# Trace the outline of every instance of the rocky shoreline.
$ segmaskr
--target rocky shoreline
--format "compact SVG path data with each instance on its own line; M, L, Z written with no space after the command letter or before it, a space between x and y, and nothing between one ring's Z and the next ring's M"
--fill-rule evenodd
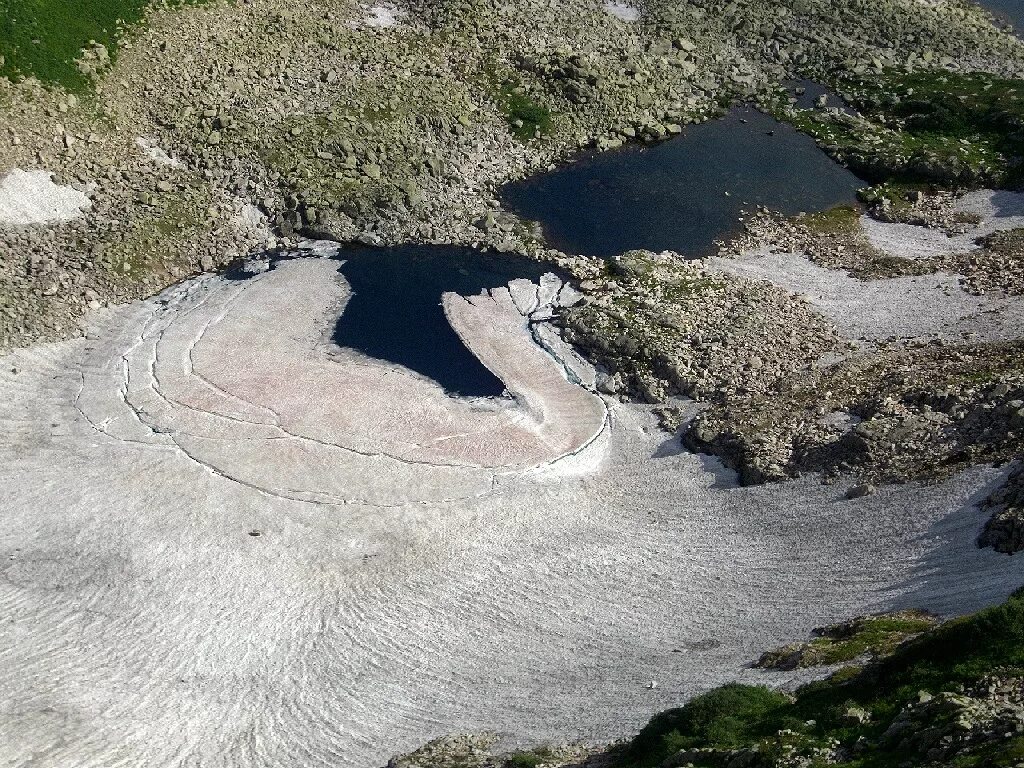
M576 0L571 12L536 1L497 7L489 3L413 3L381 18L354 3L323 12L260 0L237 7L224 3L150 12L144 27L128 33L115 60L89 47L83 54L96 93L79 95L46 88L34 81L0 81L0 99L6 106L0 147L0 175L17 168L42 168L91 197L86 217L53 227L0 228L5 258L0 266L0 349L76 333L76 319L92 303L118 302L150 294L169 283L308 232L371 243L425 242L484 245L557 259L501 210L493 196L499 185L566 159L579 148L658 140L710 115L731 100L768 92L784 78L845 69L850 45L860 51L854 60L914 68L938 64L1005 73L1024 69L1024 44L994 27L973 7L928 8L903 0L865 11L847 10L850 24L838 24L822 3L806 3L802 12L780 24L772 3L646 3L637 22L625 21L595 3ZM913 42L893 35L888 21L910 13L920 31ZM524 119L537 121L533 135L523 137Z
M692 449L720 456L747 483L778 481L810 472L837 480L853 475L865 489L880 483L938 480L975 463L1003 464L1019 458L1024 438L1024 371L1020 370L1022 305L1016 279L1021 251L991 253L989 244L1014 238L1018 229L974 236L970 249L926 260L884 252L869 243L864 228L877 220L842 210L825 215L784 220L763 214L749 223L747 234L723 248L721 257L694 263L673 254L631 254L612 261L610 279L583 283L588 301L563 317L566 336L606 369L605 392L628 394L654 404L679 395L707 403L682 429L683 441ZM1015 219L988 216L957 224L960 231L986 232L987 222L1013 228ZM917 204L922 213L951 201L942 192ZM946 234L923 223L902 226Z

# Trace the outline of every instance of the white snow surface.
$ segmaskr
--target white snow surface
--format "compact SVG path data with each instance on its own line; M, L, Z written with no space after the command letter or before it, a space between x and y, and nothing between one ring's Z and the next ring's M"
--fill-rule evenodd
M7 225L21 226L35 224L46 224L71 220L79 217L83 209L88 208L91 204L86 194L71 187L57 185L53 182L51 173L44 170L26 171L15 168L8 172L0 181L0 226Z
M16 352L0 361L0 469L4 522L0 529L0 732L4 764L52 768L163 767L376 766L445 732L492 730L534 740L599 742L634 733L651 715L728 680L788 685L806 674L761 672L745 666L768 648L807 637L811 627L870 611L913 606L958 615L1001 600L1024 580L1024 560L974 546L986 515L974 506L1005 474L979 467L938 485L887 487L854 502L816 478L752 488L735 487L732 474L710 459L672 449L646 409L607 402L569 381L563 366L533 342L526 316L560 291L550 279L530 289L520 281L474 297L445 296L447 314L466 343L506 384L516 400L458 400L411 371L333 347L329 335L350 290L332 262L301 258L242 282L207 276L169 290L154 299L95 313L87 337Z
M746 278L765 281L800 295L834 323L843 337L856 340L879 341L890 339L931 338L958 341L965 339L996 341L1018 339L1024 331L1024 298L993 293L977 296L964 291L957 276L946 273L861 281L845 272L816 265L802 254L753 251L734 259L712 259L711 264L718 270Z
M367 8L367 15L362 22L369 27L384 29L393 27L400 23L401 19L404 15L404 12L389 5L378 4Z
M921 259L956 253L963 253L979 249L976 240L998 231L1024 227L1024 194L1006 191L978 190L965 195L955 202L955 210L980 216L982 220L979 226L963 234L951 236L938 229L909 224L889 223L879 221L867 215L863 215L860 220L869 242L876 248L890 255L912 259Z
M179 169L184 168L184 164L179 160L171 156L163 149L159 145L154 139L147 137L137 137L135 142L137 147L152 161L157 165Z
M640 17L639 10L629 3L622 0L606 0L603 5L604 10L609 14L625 22L636 22Z
M744 253L736 258L712 258L708 264L714 269L748 279L765 281L799 295L832 322L844 338L868 342L896 339L941 339L949 341L1004 341L1020 339L1024 330L1024 298L991 291L979 296L964 291L958 275L941 272L926 275L864 280L850 276L847 272L817 265L801 253L777 253L765 248ZM1024 226L1024 194L981 190L966 194L955 202L958 209L979 216L979 226L964 235L950 237L938 230L915 225L889 224L864 216L860 222L871 243L891 255L906 258L922 258L978 248L974 240L998 230Z

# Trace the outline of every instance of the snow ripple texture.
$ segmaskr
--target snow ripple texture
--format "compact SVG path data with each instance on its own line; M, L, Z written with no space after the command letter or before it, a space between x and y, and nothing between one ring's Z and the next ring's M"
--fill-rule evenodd
M519 280L476 297L444 296L445 312L467 345L506 385L512 398L457 400L413 372L332 346L329 332L349 293L335 263L301 258L244 282L202 277L151 300L99 314L86 338L17 352L0 361L0 485L3 491L0 562L0 766L156 767L375 766L444 732L495 730L534 740L609 740L637 730L653 713L730 679L785 685L795 677L745 668L763 650L805 636L812 626L868 611L914 606L956 615L1001 599L1024 580L1024 561L973 546L984 515L973 506L1003 475L979 468L941 485L893 487L854 501L814 478L760 488L734 488L731 474L705 458L671 450L644 409L606 403L585 386L593 378L541 321L566 292L549 277L536 286Z

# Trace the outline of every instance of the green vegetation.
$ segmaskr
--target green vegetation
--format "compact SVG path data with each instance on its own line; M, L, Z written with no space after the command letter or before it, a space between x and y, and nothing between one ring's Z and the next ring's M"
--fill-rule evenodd
M938 188L934 185L921 183L888 181L882 184L860 189L857 194L859 200L866 205L875 205L887 200L889 205L899 208L906 208L911 207L915 198L919 194L935 193Z
M864 617L852 623L849 632L831 632L810 642L810 654L817 664L834 664L852 660L867 654L877 657L889 655L904 641L927 630L936 623L933 617L923 614L914 616L901 615Z
M859 219L862 211L854 206L839 206L828 210L810 214L801 217L801 222L814 234L849 234L859 231Z
M784 694L764 688L731 683L695 698L683 708L671 710L656 715L629 745L623 765L642 767L656 765L675 752L696 747L736 748L748 743L772 736L785 718L783 713L792 706L791 700Z
M948 729L969 730L969 700L958 693L995 673L1007 678L1024 675L1024 594L1020 590L1004 604L935 628L908 642L887 657L858 672L846 670L828 679L802 687L793 698L764 688L729 684L698 697L683 707L656 715L633 741L616 752L613 763L624 768L644 768L657 765L680 750L700 750L686 756L696 766L725 766L739 748L754 758L742 765L771 766L781 755L809 755L810 765L825 764L825 753L839 745L856 746L842 764L856 768L927 765L936 758L926 753L937 742L884 736L898 715L912 720L915 732L938 738ZM1024 753L1024 736L1003 733L1005 729L950 757L947 764L962 767L1015 765ZM936 706L926 706L934 695ZM904 709L913 702L917 709Z
M538 132L542 135L550 131L553 116L547 107L537 102L527 95L521 86L515 83L506 83L501 86L498 100L507 119L512 133L522 141L530 141Z
M176 248L181 249L180 244L207 231L206 212L212 201L208 194L198 193L197 197L189 197L179 192L160 194L140 193L137 197L138 205L146 212L122 237L105 252L100 262L115 279L136 280L145 275L157 273L164 269L166 262L174 256Z
M861 114L861 118L809 109L789 111L776 107L771 111L817 139L827 150L869 180L973 185L988 184L1013 188L1024 182L1024 81L998 78L984 73L958 74L939 69L909 73L889 70L879 75L846 76L831 84Z
M508 756L505 760L505 768L535 768L552 759L552 754L550 750L542 747L535 750L515 752Z
M44 82L63 85L70 90L81 91L89 87L90 79L74 63L92 40L105 47L111 58L115 58L119 38L127 26L137 23L143 16L151 0L0 0L0 74L12 78L34 76ZM174 5L199 0L174 0Z
M794 646L789 646L764 654L757 666L787 668L806 667L837 664L867 656L877 658L889 655L902 643L934 626L937 618L927 613L911 611L897 613L859 617L851 621L814 630L817 637L809 642Z
M1000 230L984 237L980 241L983 246L992 252L1009 257L1018 257L1024 254L1024 228L1015 228L1006 230Z

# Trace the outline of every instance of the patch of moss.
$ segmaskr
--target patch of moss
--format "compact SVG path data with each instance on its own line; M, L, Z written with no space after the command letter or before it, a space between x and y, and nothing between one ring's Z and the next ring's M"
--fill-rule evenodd
M529 141L539 133L543 135L549 132L552 126L552 114L547 106L540 103L527 94L517 81L506 81L497 86L496 99L509 125L511 132L522 141Z
M859 190L857 194L859 200L866 205L875 205L886 201L895 208L910 208L913 204L913 199L916 193L927 193L937 191L934 185L922 183L902 182L889 181L882 184L876 185Z
M553 758L550 750L543 747L531 750L515 752L505 758L505 768L536 768Z
M986 73L952 73L941 69L909 73L888 70L874 75L845 75L830 84L859 112L860 118L808 109L785 109L781 99L767 106L772 113L815 138L830 153L869 180L971 185L987 184L1013 188L1024 182L1024 81L994 77Z
M801 222L814 234L850 234L858 231L861 212L856 206L839 206L828 210L806 215L801 218Z
M782 723L790 720L783 714L792 707L791 699L782 693L761 687L731 683L697 697L681 708L667 711L655 716L622 753L619 765L641 768L657 765L670 755L681 750L697 747L734 748L771 735L778 731Z
M168 193L160 196L150 197L146 207L147 215L138 218L130 231L126 232L106 253L103 262L107 269L114 277L128 281L135 281L147 274L160 272L167 264L179 258L174 244L186 239L203 229L205 208L211 201L206 195L198 199L175 193Z
M1011 229L998 231L984 237L979 242L984 248L997 254L1005 256L1020 257L1024 254L1024 228L1015 228Z
M814 630L816 637L811 641L794 646L788 646L765 654L758 662L758 666L789 668L831 665L855 660L862 657L879 658L889 655L902 643L934 626L937 618L929 614L915 611L905 611L892 614L865 616L843 623Z

